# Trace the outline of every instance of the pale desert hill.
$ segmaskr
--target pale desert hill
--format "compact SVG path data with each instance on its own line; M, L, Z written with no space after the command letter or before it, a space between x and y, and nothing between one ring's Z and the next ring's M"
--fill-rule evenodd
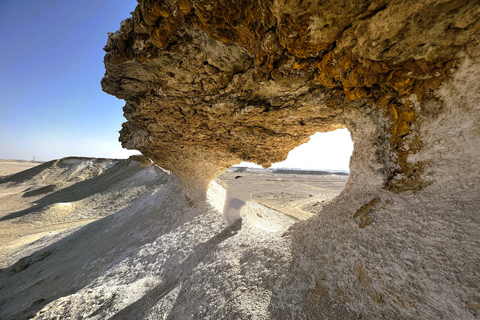
M0 237L1 241L0 252L0 266L4 267L16 259L15 253L24 246L36 247L30 243L44 236L78 227L123 208L139 198L146 196L156 191L163 178L154 172L163 170L150 165L146 167L134 160L100 159L71 157L47 162L9 176L0 178Z
M333 175L323 181L325 194L321 195L321 182L307 187L305 177L298 180L307 190L302 200L292 188L292 176L287 177L244 174L243 179L236 179L228 173L210 185L207 202L193 205L186 200L182 185L176 177L151 164L141 164L133 159L123 160L76 158L65 158L46 163L0 180L2 210L0 218L2 265L0 272L0 319L57 319L71 318L94 319L174 319L242 317L268 318L268 299L278 288L288 268L291 256L285 231L299 219L287 211L297 205L285 206L283 196L290 194L300 202L332 199L344 186L346 178ZM279 205L284 213L255 202L269 191L268 204ZM184 306L191 299L202 301L201 305ZM271 197L275 192L284 195L275 202ZM314 199L307 193L313 190L318 193Z

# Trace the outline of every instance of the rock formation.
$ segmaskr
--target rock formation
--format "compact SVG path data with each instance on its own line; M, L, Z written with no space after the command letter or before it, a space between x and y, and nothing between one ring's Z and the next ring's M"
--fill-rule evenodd
M129 19L123 21L119 31L110 35L106 46L104 91L125 100L124 114L127 120L121 131L120 139L124 147L139 150L156 163L179 176L190 196L200 197L211 180L233 164L246 160L265 166L284 160L290 150L307 141L313 133L348 127L356 146L351 159L351 176L346 189L321 215L292 227L286 235L291 243L291 267L282 276L281 288L270 297L269 314L273 319L326 318L407 319L474 318L480 316L480 249L480 224L478 210L480 203L480 129L480 2L458 0L394 1L225 0L221 1L188 0L141 0ZM192 295L193 300L202 296L197 289Z
M367 116L371 110L381 110L388 123L384 134L390 141L384 143L381 155L387 187L401 191L418 189L425 183L421 176L423 164L419 162L412 164L407 161L408 156L419 151L423 143L418 134L419 111L416 105L434 99L430 90L438 88L465 56L478 54L479 4L475 1L431 1L423 4L394 1L363 1L359 3L331 1L316 3L309 1L216 1L140 1L131 18L123 21L120 30L109 37L105 58L106 74L102 82L105 91L127 101L124 110L127 120L121 132L121 141L125 147L137 149L163 167L176 173L189 186L200 183L190 181L194 179L207 183L228 167L243 160L254 162L267 167L272 163L284 160L291 149L305 142L315 132L332 130L348 125L342 115L356 109Z

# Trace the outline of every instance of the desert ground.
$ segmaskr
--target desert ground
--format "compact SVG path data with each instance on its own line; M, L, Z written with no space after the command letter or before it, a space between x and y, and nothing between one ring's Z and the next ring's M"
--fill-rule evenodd
M348 176L346 175L330 174L321 175L287 174L259 170L258 172L242 172L242 173L230 171L219 176L218 179L226 189L229 197L234 197L242 199L244 201L253 200L272 209L279 211L296 219L306 219L320 212L323 207L339 194L344 189Z
M272 261L266 266L255 264L251 274L265 274L265 281L278 283L277 273L288 265L288 244L282 236L292 225L321 211L324 205L341 192L348 176L334 174L318 175L280 174L266 171L238 172L230 170L211 182L206 203L191 207L182 195L183 189L178 179L155 165L134 160L100 159L70 157L35 165L22 162L2 161L2 170L11 174L0 178L0 319L44 319L78 317L96 319L164 319L168 313L174 319L186 319L192 316L184 307L176 308L175 302L190 298L198 293L198 283L189 281L195 272L215 272L208 277L220 282L235 275L239 271L230 264L248 259ZM263 312L267 306L263 303L257 306L246 304L247 313ZM234 285L229 289L234 296L245 294L243 285ZM271 246L286 246L279 255L272 256ZM222 304L223 298L211 296L213 304ZM209 265L211 259L220 263L214 270ZM231 313L218 305L219 312ZM252 288L257 288L259 279L254 281ZM212 289L209 293L216 295L219 291Z
M41 163L36 162L17 160L12 160L0 159L0 178L6 176L22 171L29 169L36 166L40 164Z
M0 267L4 267L16 259L15 253L28 246L34 247L34 243L40 238L49 237L61 232L75 229L112 213L124 207L134 200L155 189L155 185L143 177L141 173L143 168L141 164L135 161L131 163L116 159L101 159L79 158L72 157L48 162L41 164L24 161L0 160Z
M107 169L119 165L119 160L70 158L42 164L25 161L0 160L0 268L15 262L17 252L33 244L39 239L82 226L123 208L142 195L142 191L149 194L155 189L151 183L143 178L138 178L129 189L122 189L122 181L146 169L136 162L118 168L115 174L114 184L110 184L112 173ZM321 175L283 174L259 170L255 170L239 173L232 169L218 177L217 181L227 190L227 202L237 198L241 205L231 217L230 222L235 221L239 216L241 208L247 202L252 200L296 220L306 219L322 210L322 208L343 190L348 176L332 174Z

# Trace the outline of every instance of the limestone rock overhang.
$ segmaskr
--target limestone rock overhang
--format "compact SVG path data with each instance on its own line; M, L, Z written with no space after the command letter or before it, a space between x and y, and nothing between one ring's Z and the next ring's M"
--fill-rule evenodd
M141 0L129 18L121 23L120 30L110 35L106 47L105 63L106 73L102 81L104 91L126 101L124 109L125 122L120 133L120 140L125 148L137 149L162 167L178 175L186 187L192 190L203 190L211 180L233 164L248 160L268 168L272 163L284 160L291 149L308 141L311 134L347 127L353 131L363 122L356 118L372 118L378 133L375 161L383 165L375 170L382 176L384 189L396 192L419 190L430 183L424 176L425 159L414 161L412 156L421 151L426 143L419 134L422 118L435 116L438 110L429 107L437 99L433 93L445 80L449 79L462 60L479 56L480 22L480 2L459 0L441 1L366 1L330 0L318 2L299 0L227 0L214 2L203 0Z

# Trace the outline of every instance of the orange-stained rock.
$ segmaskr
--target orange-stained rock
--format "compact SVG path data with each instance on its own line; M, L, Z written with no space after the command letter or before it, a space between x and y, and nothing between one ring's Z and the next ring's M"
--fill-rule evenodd
M106 74L102 82L105 91L127 101L124 114L128 121L122 129L120 139L124 147L137 149L164 168L175 172L188 188L201 190L213 178L233 164L248 160L267 167L272 163L284 160L291 149L307 141L314 132L335 130L346 125L342 115L345 111L372 107L381 109L390 122L387 130L392 140L381 159L392 162L385 171L386 186L390 185L391 178L415 173L418 177L402 186L402 179L396 179L396 191L415 190L422 187L421 164L407 161L408 156L420 151L422 142L416 131L419 125L415 110L404 101L413 94L419 102L446 80L462 58L464 46L474 40L479 31L480 5L477 1L430 1L427 5L394 1L362 1L332 0L317 2L298 0L227 0L214 2L203 0L141 0L131 18L123 22L120 31L109 36L105 59Z

